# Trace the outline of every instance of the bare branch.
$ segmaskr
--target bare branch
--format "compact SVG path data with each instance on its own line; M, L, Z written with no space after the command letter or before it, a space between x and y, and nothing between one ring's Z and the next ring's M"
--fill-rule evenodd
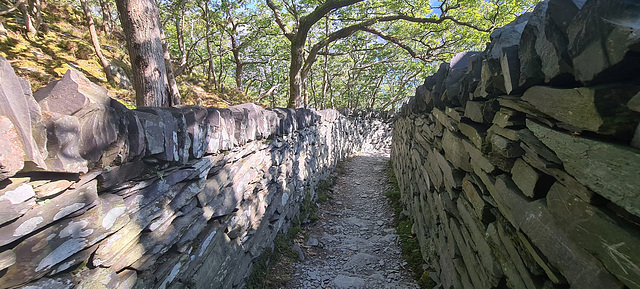
M278 84L272 87L266 92L262 95L256 99L256 102L259 102L266 97L270 96L280 85L281 84Z
M362 30L369 33L376 35L386 40L395 44L406 51L414 58L420 59L421 60L425 62L428 62L429 60L418 54L410 47L401 41L399 38L392 36L384 34L383 32L377 29L370 27L364 27Z
M14 5L13 7L9 8L9 9L4 11L0 11L0 16L2 16L12 12L16 10L21 4L26 3L26 0L18 0Z

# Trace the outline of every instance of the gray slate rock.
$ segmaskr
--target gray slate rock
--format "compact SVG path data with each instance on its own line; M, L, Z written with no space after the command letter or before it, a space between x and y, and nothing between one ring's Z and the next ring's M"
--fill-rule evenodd
M0 191L0 205L3 209L0 213L0 224L3 224L18 218L25 214L30 209L35 205L35 201L33 198L35 193L32 187L28 182L30 178L22 178L20 179L12 178L9 184Z
M547 206L554 217L557 224L567 232L568 237L599 259L609 271L630 288L640 288L640 275L634 270L640 262L640 251L636 249L640 247L640 235L635 228L623 226L598 208L584 202L574 195L565 187L556 182L551 188L547 200ZM604 246L607 250L601 250Z
M64 115L73 115L81 110L82 108L91 103L96 103L108 106L110 103L110 99L107 95L107 90L99 85L93 83L85 77L83 73L77 70L69 69L60 80L53 81L43 88L34 93L34 97L40 106L42 110Z
M129 221L122 199L114 195L106 194L101 197L100 204L82 215L72 219L67 219L57 223L20 242L13 250L16 255L16 263L8 268L7 272L0 278L0 283L9 287L27 283L43 276L50 272L54 266L64 261L78 252L97 243L110 234L118 230Z
M33 94L46 117L48 134L52 139L48 142L49 157L55 159L47 162L52 164L52 170L66 172L86 172L85 166L90 166L100 158L107 147L117 140L119 120L111 106L113 100L108 97L106 89L91 82L80 71L70 70L61 79L53 82Z
M47 184L40 185L34 188L35 193L38 198L43 199L48 198L54 196L70 187L73 183L72 181L64 179L52 181L45 183Z
M208 113L207 109L196 106L183 106L181 108L186 121L187 132L191 140L191 145L190 156L193 158L201 158L207 150L209 139L209 126L205 123Z
M354 277L343 275L339 275L333 279L333 282L336 288L341 289L345 289L364 288L365 284L365 283L364 279L358 277Z
M48 202L39 205L30 210L24 215L17 220L6 226L0 228L0 246L8 244L69 215L87 206L94 205L94 202L98 200L96 185L95 180L83 186L52 199Z
M25 289L70 289L75 287L75 283L68 275L63 277L49 278L43 278L36 281L28 284L23 287Z
M504 26L493 31L490 36L491 41L486 47L487 58L492 59L498 59L501 52L504 48L513 46L519 44L524 30L531 15L531 13L525 13L515 18L515 20Z
M16 76L13 69L9 63L5 58L0 56L0 115L8 118L11 122L20 139L20 144L23 148L25 161L30 161L37 167L41 169L46 169L47 167L44 161L47 155L46 147L47 137L41 115L40 108L32 97L30 87L27 83ZM10 130L5 123L5 131ZM16 170L16 164L11 167ZM4 158L0 162L5 163Z
M24 162L25 150L22 144L21 137L9 118L0 115L0 147L4 148L0 152L0 181L4 180L14 175L24 167Z
M573 83L575 78L573 74L573 64L568 52L568 48L569 42L567 32L569 25L584 3L584 0L549 0L548 7L545 18L544 26L541 27L541 32L535 43L535 49L541 60L541 69L544 74L544 78L545 82L553 84L562 84Z
M575 177L578 181L632 214L640 217L640 178L640 172L637 168L640 163L640 154L635 149L618 145L579 137L556 131L531 121L527 121L527 127L562 160L564 167L568 173Z
M614 135L626 139L631 139L636 126L640 120L640 115L629 110L627 104L633 96L640 92L640 86L610 86L584 87L572 89L562 89L539 86L535 86L526 91L522 99L530 103L538 110L558 120L578 128L606 135Z
M599 1L592 0L586 2L567 29L569 44L568 50L573 62L574 72L576 79L584 84L601 83L607 81L619 81L639 76L637 68L640 63L640 57L630 51L640 52L640 25L637 20L640 15L640 4L635 1L623 0Z
M545 22L549 1L542 1L536 5L522 33L522 36L519 42L519 48L517 52L519 60L518 86L528 87L542 83L544 80L544 75L541 69L542 65L542 61L536 49L536 44L539 40L539 38L544 37Z
M49 171L75 173L85 173L89 170L88 166L89 162L80 155L80 144L81 126L78 117L61 115L60 114L43 111L43 115L47 124L48 138L47 147L49 151L49 157L45 160Z
M573 287L588 288L622 288L617 279L610 274L599 261L570 239L565 231L556 224L553 216L547 208L543 200L528 202L506 175L501 175L496 178L495 187L489 185L488 187L492 195L498 204L500 211L506 216L511 216L510 220L515 227L523 231L535 246L547 257L549 262L562 273ZM583 274L588 269L589 274Z
M3 252L0 252L0 270L4 270L4 269L9 267L14 264L15 264L16 260L16 256L14 252L11 250L7 250Z
M504 47L501 51L499 55L499 60L502 73L504 78L504 82L505 92L508 94L515 94L520 93L521 89L519 85L520 73L520 62L518 53L519 51L519 46L515 45L514 46Z
M92 103L87 105L73 115L78 118L80 126L79 154L91 163L98 161L107 147L116 141L117 137L119 123L118 118L114 111L108 106L97 103Z
M151 107L143 107L136 110L148 113L143 115L145 131L145 137L148 148L148 153L161 160L170 162L179 161L180 156L178 139L178 121L168 110Z

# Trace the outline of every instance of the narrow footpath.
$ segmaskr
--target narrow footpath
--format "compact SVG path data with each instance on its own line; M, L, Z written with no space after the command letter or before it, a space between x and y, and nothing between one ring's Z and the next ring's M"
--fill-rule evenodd
M368 152L358 155L345 161L329 199L325 202L320 203L317 213L319 220L302 228L309 239L295 249L302 255L294 266L296 273L285 288L419 288L406 267L406 263L402 260L401 251L393 223L394 213L384 194L388 188L388 179L385 173L385 167L389 159L388 154Z

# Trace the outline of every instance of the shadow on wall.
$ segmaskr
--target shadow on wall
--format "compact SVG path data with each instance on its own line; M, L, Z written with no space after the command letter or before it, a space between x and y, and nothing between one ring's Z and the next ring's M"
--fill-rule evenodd
M7 137L0 140L9 154L0 153L0 205L7 209L0 212L0 289L28 285L37 288L69 288L76 286L103 288L130 288L136 285L148 288L230 288L241 286L250 273L252 260L268 247L279 231L286 230L304 198L314 198L317 182L328 176L338 160L364 148L389 148L391 132L390 116L385 113L346 112L279 109L268 111L250 103L224 109L193 107L127 109L116 101L108 98L104 89L88 81L81 73L71 70L61 79L31 95L24 81L16 77L7 61L0 59L3 78L0 82L0 129Z
M460 53L417 88L416 93L402 108L395 122L391 156L406 210L410 213L425 260L439 277L437 281L445 288L640 288L640 149L640 41L635 28L622 26L607 19L639 19L640 5L634 0L547 0L539 3L533 12L518 17L514 22L493 32L485 52Z

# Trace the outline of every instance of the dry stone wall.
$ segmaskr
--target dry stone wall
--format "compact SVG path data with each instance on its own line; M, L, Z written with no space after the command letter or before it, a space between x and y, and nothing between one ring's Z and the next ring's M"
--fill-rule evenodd
M548 0L537 5L534 11L519 17L512 23L494 32L485 51L459 54L418 87L415 95L404 104L395 122L391 155L406 210L414 222L413 230L421 245L423 257L441 288L640 288L640 69L640 41L637 24L640 14L640 5L634 1L618 0Z
M317 183L328 176L336 162L357 151L369 149L389 149L391 141L391 122L388 114L328 110L282 109L266 110L250 103L223 109L195 107L128 109L107 96L105 89L90 82L79 71L68 71L65 77L32 94L27 82L15 76L8 62L0 56L0 147L0 288L241 288L252 269L252 261L271 245L277 233L286 230L297 215L302 201L314 197Z

